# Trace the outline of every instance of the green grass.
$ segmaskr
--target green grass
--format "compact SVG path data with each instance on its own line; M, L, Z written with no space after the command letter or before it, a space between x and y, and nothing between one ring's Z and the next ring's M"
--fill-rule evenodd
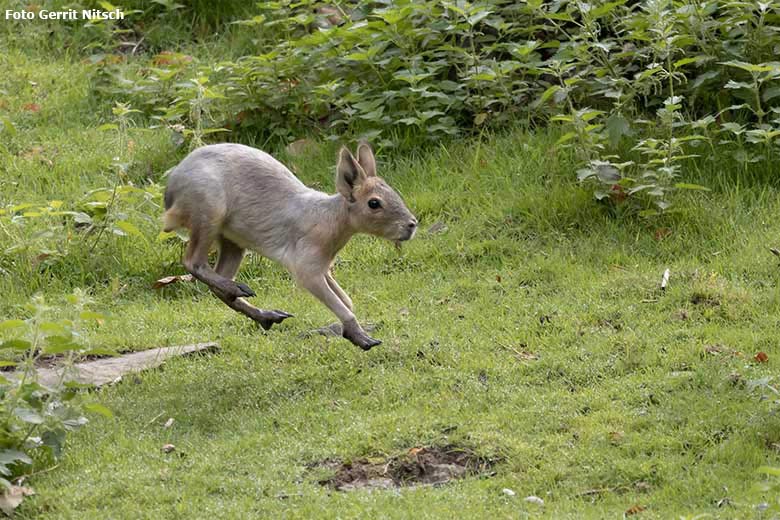
M222 347L217 355L169 361L163 369L132 377L89 396L114 411L115 419L97 418L71 437L60 465L29 479L37 494L20 506L20 518L465 517L615 518L636 503L647 508L640 518L666 518L703 513L725 518L754 516L759 497L749 491L760 465L779 465L780 418L741 382L776 375L780 358L777 342L780 270L767 250L780 234L778 189L767 182L736 183L737 174L702 159L697 165L699 181L715 190L678 197L678 212L649 222L614 214L594 202L589 191L577 185L569 155L555 146L555 131L518 131L482 140L453 143L410 156L380 155L382 174L401 191L423 224L421 234L398 254L391 245L371 238L357 237L341 254L335 275L354 300L360 320L377 323L383 345L366 354L343 340L299 336L334 319L315 299L296 289L282 269L255 256L248 259L239 277L258 292L257 304L297 315L267 334L211 297L202 285L176 285L156 293L150 286L159 277L183 272L178 242L158 242L159 197L131 213L147 240L105 234L98 244L68 224L63 235L34 238L59 220L29 219L0 227L0 319L26 316L21 306L36 292L57 304L76 287L86 288L110 319L89 331L88 343L123 350L214 340ZM139 185L164 184L163 173L184 156L163 129L132 128L133 154L118 151L116 135L96 129L110 118L110 107L89 102L90 67L79 59L59 59L13 47L0 55L0 89L9 94L0 114L14 122L17 132L0 146L0 205L59 200L74 209L89 190L113 185L112 157L120 153L131 161L127 180ZM307 466L321 459L398 454L418 445L460 443L501 459L492 478L470 478L442 487L346 494L324 490ZM285 159L307 183L332 192L334 147L324 146L304 158ZM60 249L51 262L34 263L43 246ZM710 344L742 352L741 356L705 353ZM673 273L667 293L657 288L665 268ZM521 500L532 493L546 500L543 508ZM750 361L759 349L770 356L765 364ZM425 232L436 221L448 226L441 234ZM174 455L160 452L165 442L177 445ZM539 359L519 359L515 351L534 353ZM33 101L42 107L36 114L22 108ZM720 510L716 503L727 496L732 503Z

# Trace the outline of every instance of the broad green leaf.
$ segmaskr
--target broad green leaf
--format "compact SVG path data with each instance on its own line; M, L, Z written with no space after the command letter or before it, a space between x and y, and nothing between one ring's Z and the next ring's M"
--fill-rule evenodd
M618 0L620 1L608 2L590 10L588 13L589 16L594 19L600 18L606 15L611 13L616 8L625 4L627 0Z
M766 102L771 100L776 97L780 96L780 87L772 87L765 89L762 95L762 100Z
M731 89L739 89L743 88L747 89L751 89L754 87L750 84L745 82L738 82L733 80L729 80L724 87L724 88Z
M720 64L741 69L745 71L753 73L768 72L773 70L773 67L771 65L763 64L753 64L745 62L739 61L729 61L725 62L720 62Z
M44 349L44 352L48 354L58 354L71 351L77 351L81 349L81 347L73 341L71 337L59 336L51 336L46 339L47 345Z
M86 417L81 416L81 417L74 418L65 420L62 423L65 428L69 430L73 430L82 426L89 422Z
M19 407L14 410L14 415L24 422L37 425L43 423L44 421L43 417L37 412L29 408L25 408Z
M5 465L9 465L18 462L25 464L31 464L34 462L32 460L27 454L17 450L9 449L4 450L0 451L0 464Z
M32 347L30 342L25 340L19 339L11 339L13 340L8 340L0 344L0 349L26 350Z
M146 241L147 241L146 237L143 234L137 227L128 221L124 220L120 220L115 223L115 227L128 234L136 236Z
M5 320L7 321L0 322L0 332L2 332L14 329L21 328L26 326L26 322L22 320L18 319Z
M563 135L556 141L556 145L559 145L565 143L574 138L577 136L576 132L568 132Z
M77 212L74 216L74 221L79 224L90 225L92 224L92 217L91 217L87 214L83 212Z
M226 97L222 94L211 89L207 88L204 91L204 97L208 99L226 99Z
M370 57L368 53L366 52L355 52L344 56L344 59L348 60L357 61L367 61Z
M599 110L589 110L579 113L578 114L579 118L584 122L588 122L600 115L604 114L604 112Z
M102 405L97 403L89 403L84 405L84 409L87 411L99 414L107 418L113 418L113 413L109 409Z
M105 320L105 316L103 314L91 311L82 311L79 316L83 320L93 320L101 323Z
M467 18L468 23L472 26L474 26L482 20L491 14L491 11L481 11L472 15Z
M481 81L495 81L498 77L495 72L483 72L470 76L470 79Z
M555 12L545 13L545 17L552 20L571 22L575 21L573 17L569 13L563 12L553 13Z
M42 322L39 326L40 330L47 336L70 336L70 332L62 325L57 323L51 322Z
M697 58L689 57L690 58L685 58L678 60L673 63L673 67L675 68L679 68L691 63L697 62Z
M708 71L701 74L695 78L691 85L692 89L697 89L706 82L715 78L720 75L720 71L712 70L713 71Z
M623 137L627 135L631 130L629 121L619 113L613 113L606 121L606 127L610 142L613 147L617 146Z
M539 98L534 104L536 106L540 106L550 99L555 93L562 88L558 85L552 85L546 89Z
M380 122L383 116L384 110L383 106L373 111L366 113L358 115L359 118L374 122Z
M41 440L44 446L47 446L55 457L60 457L65 442L66 434L65 430L60 428L55 430L46 430L41 436Z

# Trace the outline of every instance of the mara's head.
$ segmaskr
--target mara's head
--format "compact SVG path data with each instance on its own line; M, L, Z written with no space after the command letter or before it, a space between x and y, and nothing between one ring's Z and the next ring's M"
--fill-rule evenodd
M394 242L397 244L412 238L416 232L418 221L406 206L399 194L382 179L376 175L376 162L372 151L368 143L360 142L355 156L344 146L340 150L337 168L336 183L337 190L348 202L350 223L356 231L375 235Z

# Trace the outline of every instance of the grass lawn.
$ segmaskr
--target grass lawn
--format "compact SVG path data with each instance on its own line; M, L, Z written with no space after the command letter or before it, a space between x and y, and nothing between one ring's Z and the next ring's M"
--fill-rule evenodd
M380 154L380 172L398 189L421 221L421 233L398 254L390 244L365 236L353 240L341 254L334 274L353 299L359 320L376 323L383 344L366 354L344 340L301 334L335 320L327 310L298 288L281 268L255 256L247 259L239 278L257 291L256 305L286 310L297 316L267 333L214 299L201 284L177 284L156 292L150 285L161 276L183 273L178 241L158 242L159 197L133 208L133 222L144 237L106 234L98 240L68 225L66 235L46 236L47 219L0 220L0 320L26 316L22 305L39 292L55 305L77 287L85 288L109 319L88 331L89 344L123 351L214 340L222 347L216 355L168 361L163 369L130 378L87 397L113 410L114 419L97 417L71 437L59 466L29 479L37 494L19 507L19 518L262 518L267 517L414 518L616 518L635 505L645 508L639 518L668 518L705 513L724 518L752 518L762 497L750 491L761 465L779 465L780 422L773 401L748 390L748 382L778 373L779 267L767 249L780 241L780 200L777 187L703 159L690 165L710 191L678 197L678 212L647 222L597 205L588 190L577 185L569 154L557 147L554 130L518 130L501 136L444 145L411 156ZM5 135L0 156L0 205L56 201L73 210L90 190L113 186L112 156L120 153L131 162L125 182L164 184L163 173L185 155L165 130L130 129L131 151L117 150L117 136L97 128L109 119L109 107L93 105L88 95L91 70L85 62L11 48L0 55L4 101L0 114L15 122L16 135ZM440 487L344 493L319 486L328 471L310 466L325 459L395 456L417 446L457 444L498 460L492 476L465 478ZM333 192L335 147L324 146L302 157L284 158L306 183ZM665 268L672 272L667 292L658 289ZM543 498L544 507L522 500L531 494ZM758 351L768 354L768 363L752 361ZM160 451L167 442L177 446L173 454ZM54 251L41 260L43 245Z

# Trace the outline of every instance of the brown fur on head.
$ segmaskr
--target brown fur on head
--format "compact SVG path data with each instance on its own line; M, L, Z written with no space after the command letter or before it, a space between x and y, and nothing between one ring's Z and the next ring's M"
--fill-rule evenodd
M397 243L410 239L414 236L417 226L417 220L404 203L399 194L382 179L376 175L376 162L370 146L362 141L357 148L357 158L345 147L341 148L337 167L336 186L339 193L348 200L350 224L355 231L375 235Z

